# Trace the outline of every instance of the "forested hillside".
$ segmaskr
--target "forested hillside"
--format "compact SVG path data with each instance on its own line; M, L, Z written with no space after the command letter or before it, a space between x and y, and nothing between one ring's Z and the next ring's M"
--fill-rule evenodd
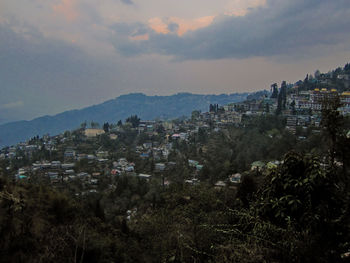
M53 153L43 150L11 161L1 160L0 203L0 222L1 242L0 257L3 262L329 262L347 262L349 249L350 192L349 167L350 156L349 119L338 114L336 108L328 107L323 110L320 132L308 131L302 139L286 130L284 117L272 115L246 118L240 127L228 127L218 130L209 127L182 141L172 139L173 148L168 157L168 164L174 167L157 173L156 153L147 160L134 149L149 141L161 143L166 140L162 126L157 127L157 136L138 132L129 121L119 126L118 139L114 141L105 134L87 140L79 130L65 133L58 145L58 151ZM47 176L34 173L27 179L16 180L11 174L11 170L44 158L60 159L60 153L69 147L81 152L94 152L102 149L113 153L112 159L123 157L135 166L136 171L154 174L153 178L139 177L128 172L117 175L97 175L99 183L95 190L86 191L89 181L80 180L51 183ZM102 169L109 169L102 163L81 159L74 168L77 173L84 171L93 175ZM241 182L221 185L216 182L238 172L242 174ZM203 164L203 168L196 172L189 159L194 159ZM201 183L186 183L194 172ZM264 166L251 167L256 160L268 164ZM33 142L40 143L41 138L32 138ZM178 120L177 125L181 127L183 120ZM133 115L128 120L138 120Z
M205 110L212 103L217 103L223 105L244 100L248 94L246 93L238 94L204 95L185 93L181 93L169 96L149 96L139 93L124 95L97 105L90 106L83 109L67 111L53 116L45 116L34 119L30 121L20 121L8 123L0 125L0 147L7 146L26 140L34 136L48 134L55 135L65 131L78 128L82 122L87 121L102 122L110 122L115 123L124 119L133 114L140 116L144 120L152 120L157 118L168 119L177 118L183 116L189 116L193 110Z

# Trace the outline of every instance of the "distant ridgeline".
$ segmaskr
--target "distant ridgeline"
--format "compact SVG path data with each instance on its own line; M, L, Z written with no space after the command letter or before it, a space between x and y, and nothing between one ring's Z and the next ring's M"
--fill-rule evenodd
M124 120L131 115L137 115L144 120L150 120L158 118L163 119L169 119L184 116L189 116L193 110L198 110L207 111L210 104L215 104L224 105L245 100L249 93L212 95L203 95L187 93L181 93L169 96L147 96L138 92L133 94L123 95L114 99L105 102L101 104L95 105L78 110L67 111L53 116L45 116L34 119L30 121L18 121L0 125L0 147L12 145L38 135L41 136L45 134L55 135L65 131L78 128L82 122L89 121L93 121L101 123L105 122L116 123L120 120Z

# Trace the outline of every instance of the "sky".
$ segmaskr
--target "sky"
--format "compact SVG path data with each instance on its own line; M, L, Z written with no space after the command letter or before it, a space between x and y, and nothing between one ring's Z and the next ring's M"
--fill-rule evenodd
M316 71L327 72L350 61L350 0L143 0L0 0L0 123L17 120L29 120L38 116L55 114L67 110L85 107L111 99L123 94L139 92L149 95L169 95L181 92L212 94L250 92L270 88L271 83L285 81L293 83Z

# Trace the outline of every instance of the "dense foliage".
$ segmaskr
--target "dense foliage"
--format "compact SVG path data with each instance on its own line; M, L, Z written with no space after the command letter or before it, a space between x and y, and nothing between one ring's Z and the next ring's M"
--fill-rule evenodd
M163 126L157 127L158 135L140 134L134 127L139 120L137 116L130 116L125 125L119 124L118 140L113 140L106 134L90 140L85 140L79 131L66 132L64 146L58 147L56 156L52 157L51 152L39 150L29 158L19 151L17 161L1 160L0 165L0 261L5 262L347 262L350 246L349 242L350 210L349 149L350 139L347 135L349 120L338 114L336 101L324 108L321 126L316 132L309 130L299 131L294 135L285 130L285 119L278 115L270 115L244 118L241 127L229 127L224 129L202 128L185 141L169 139L174 146L167 159L174 164L174 168L163 171L149 181L135 176L123 175L101 179L98 190L92 194L80 195L82 184L77 181L60 184L60 188L52 188L44 181L34 177L28 182L13 181L6 167L15 169L42 158L59 158L67 147L75 147L78 151L89 153L101 148L112 152L112 159L124 157L133 162L140 171L153 173L155 169L155 156L144 160L133 150L139 145L149 141L162 143L165 139ZM197 160L205 166L198 173L200 184L190 185L183 183L196 171L188 164L189 159ZM77 162L75 170L93 173L104 169L103 164L95 164L84 159ZM238 172L242 173L242 182L217 189L214 183ZM259 169L251 169L251 163L257 160L267 162L275 160L281 161ZM164 183L165 177L173 182L168 187ZM40 138L32 138L36 143L41 144ZM105 131L110 130L110 125L104 124Z

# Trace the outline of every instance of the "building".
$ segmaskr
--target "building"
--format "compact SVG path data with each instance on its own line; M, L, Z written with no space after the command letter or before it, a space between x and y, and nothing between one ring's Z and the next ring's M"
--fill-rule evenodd
M95 129L89 128L91 129L85 129L84 134L86 135L84 136L91 137L95 137L99 135L103 134L106 132L102 129Z

